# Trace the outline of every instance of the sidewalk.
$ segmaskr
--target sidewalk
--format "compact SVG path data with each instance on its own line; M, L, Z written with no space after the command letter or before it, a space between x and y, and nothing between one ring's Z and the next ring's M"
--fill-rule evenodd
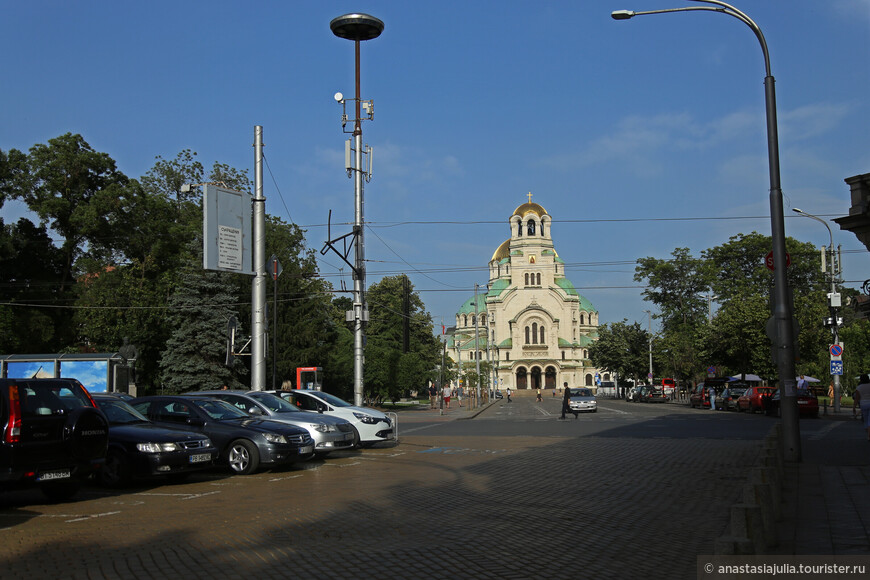
M866 441L861 422L852 418L851 408L843 408L836 414L829 407L827 415L821 414L819 420L828 423L822 430L847 429L849 437L837 442L835 446L822 440L802 435L802 461L798 463L786 463L783 493L783 516L777 527L779 544L773 553L802 555L821 554L856 555L870 555L870 442Z

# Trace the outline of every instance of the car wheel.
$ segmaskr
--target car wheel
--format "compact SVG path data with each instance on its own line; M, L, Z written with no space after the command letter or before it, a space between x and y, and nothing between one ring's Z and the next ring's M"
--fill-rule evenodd
M53 502L65 501L71 499L77 492L79 488L79 484L75 482L68 482L47 483L41 486L41 490L47 499Z
M108 487L120 487L129 483L131 474L130 464L124 454L118 450L112 449L107 453L105 463L99 473L99 479L100 483Z
M253 473L259 467L259 454L256 445L249 440L239 439L232 442L229 447L228 456L228 462L231 470L235 473L242 475L247 475Z
M89 407L73 409L69 414L65 423L63 434L69 445L72 455L77 459L87 461L100 458L106 455L108 440L108 423L105 417L99 410Z
M354 438L353 436L353 443L352 448L354 449L358 449L362 447L359 433L356 427L352 426Z

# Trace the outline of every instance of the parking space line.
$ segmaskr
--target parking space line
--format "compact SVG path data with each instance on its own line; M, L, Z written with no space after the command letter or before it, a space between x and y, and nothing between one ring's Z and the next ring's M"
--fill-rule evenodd
M845 422L840 421L832 422L811 435L808 436L807 439L812 440L819 440L823 438L827 435L832 431L844 423Z

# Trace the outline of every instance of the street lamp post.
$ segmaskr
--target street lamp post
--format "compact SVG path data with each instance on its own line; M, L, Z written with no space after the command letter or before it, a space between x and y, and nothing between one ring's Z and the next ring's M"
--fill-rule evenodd
M801 461L801 449L796 387L793 310L787 283L785 237L782 192L781 188L774 80L771 71L768 49L763 33L754 21L741 11L721 0L692 0L711 4L715 6L694 6L642 12L623 10L612 12L611 17L617 20L625 20L641 15L704 10L726 14L739 20L751 28L759 41L763 54L765 70L764 80L768 146L770 193L771 234L773 242L774 274L773 342L781 396L781 410L783 430L784 456L786 460L796 462Z
M330 22L330 28L337 37L354 41L355 49L355 115L353 132L355 157L353 167L348 169L348 173L354 173L355 207L354 233L355 237L355 261L353 269L354 286L353 295L353 309L350 314L354 324L354 404L361 407L363 403L364 322L367 318L367 310L365 300L365 269L363 201L363 181L365 177L362 165L362 124L360 88L360 42L377 38L384 29L384 22L367 14L354 13L337 17ZM343 98L337 93L336 100L343 103ZM370 103L367 107L367 113L371 114Z
M828 230L830 241L829 249L830 253L830 259L828 260L830 264L830 278L831 290L828 303L831 316L831 324L833 340L832 344L839 345L838 326L839 328L837 313L840 304L840 300L836 285L837 268L835 263L835 259L832 230L828 224L822 219L814 215L797 208L793 208L794 212L822 223ZM833 389L834 401L832 401L835 414L840 411L840 397L841 387L839 374L832 374L834 388Z

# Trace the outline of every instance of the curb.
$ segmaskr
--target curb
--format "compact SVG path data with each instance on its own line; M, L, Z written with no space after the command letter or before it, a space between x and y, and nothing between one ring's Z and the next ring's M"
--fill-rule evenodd
M744 485L742 502L731 505L730 513L730 535L722 535L714 541L714 555L743 555L764 554L768 549L778 544L776 522L782 518L782 494L784 474L784 458L782 448L782 424L776 423L765 438L762 449Z

